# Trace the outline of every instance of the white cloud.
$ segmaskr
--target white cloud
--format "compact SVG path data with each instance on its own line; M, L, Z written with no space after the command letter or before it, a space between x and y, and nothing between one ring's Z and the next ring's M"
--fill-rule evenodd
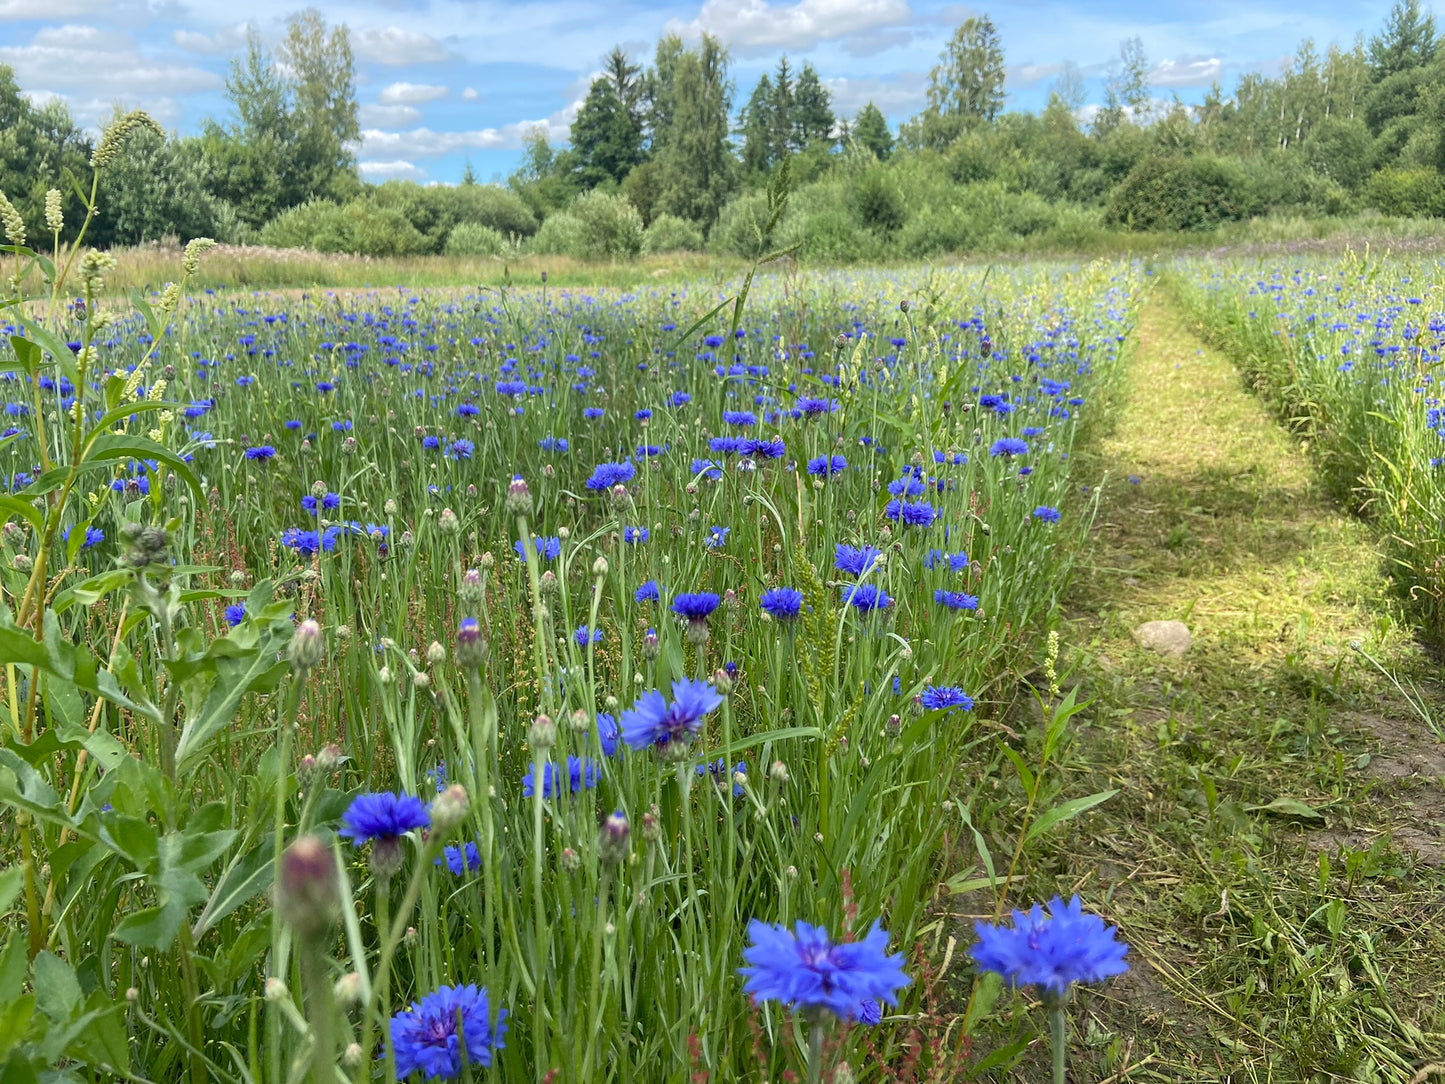
M906 72L889 79L867 78L858 79L840 78L823 79L823 83L832 96L834 110L840 116L852 116L871 100L884 115L894 115L919 109L926 100L927 77L924 73Z
M1062 73L1067 66L1063 63L1037 64L1029 63L1010 67L1007 72L1006 85L1011 86L1029 86L1046 79L1054 77Z
M112 10L114 6L113 0L0 0L0 21L51 19L83 16L102 13Z
M358 161L358 171L369 180L402 179L419 179L426 176L426 171L406 160L382 161Z
M473 101L479 99L479 92L474 88L469 86L462 91L461 98L466 101Z
M248 23L239 23L234 26L222 29L211 35L184 29L178 29L173 32L172 39L176 45L185 50L206 55L216 55L230 52L238 48L245 42L248 29Z
M1151 85L1159 87L1191 87L1208 85L1220 76L1223 66L1220 58L1196 56L1165 60L1156 66L1149 76Z
M362 129L361 138L363 152L374 159L392 158L396 159L431 158L462 151L490 149L516 149L522 145L524 137L533 129L540 126L553 144L567 140L571 123L581 105L581 101L575 101L544 120L525 120L497 127L476 130L440 132L424 127L401 131L385 131L373 128Z
M715 35L726 44L743 53L784 49L807 50L820 42L847 39L869 32L908 25L913 17L907 0L798 0L794 3L771 3L767 0L704 0L698 15L690 21L671 20L666 29L693 38L705 32Z
M402 128L419 123L423 117L421 111L409 105L384 105L364 104L358 108L358 120L361 126L369 128L386 128L393 129Z
M10 65L20 86L63 97L80 119L93 121L109 114L111 104L119 100L160 113L174 106L166 99L221 87L221 76L197 67L160 61L143 54L129 35L88 26L63 25L39 30L28 45L0 45L0 63ZM108 103L98 111L91 106L94 100Z
M363 28L353 32L352 38L356 51L360 56L383 64L402 65L443 61L450 55L440 41L426 34L397 27L381 27L377 28Z
M449 89L444 86L396 82L384 88L378 95L378 102L383 105L418 105L431 102L447 95Z

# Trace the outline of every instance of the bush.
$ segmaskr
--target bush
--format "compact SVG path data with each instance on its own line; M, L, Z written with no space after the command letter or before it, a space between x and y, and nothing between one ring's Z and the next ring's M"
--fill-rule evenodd
M657 253L681 251L700 251L704 243L701 231L693 224L677 216L664 214L658 217L644 232L642 246L646 253Z
M528 247L532 253L546 255L563 255L584 258L583 228L579 219L567 212L558 212L545 218L536 234L531 238Z
M853 177L849 189L849 202L852 210L863 227L883 233L893 232L902 226L907 216L902 195L891 173L883 166L879 165L865 170Z
M788 244L776 235L765 245L762 234L769 218L767 200L764 193L756 192L739 195L724 205L709 235L709 243L715 251L755 259ZM786 236L795 237L797 231L791 231ZM782 222L779 227L786 227L788 223ZM780 228L778 235L786 232ZM796 215L787 216L796 219Z
M641 215L625 196L595 189L577 197L567 212L580 223L583 250L581 254L590 259L615 258L636 255L642 247L644 229Z
M464 222L454 227L448 235L444 251L447 255L460 256L496 256L501 254L506 245L506 240L500 232L482 224L473 222Z
M1365 196L1368 203L1388 215L1404 217L1439 217L1445 214L1445 182L1438 171L1432 169L1412 168L1390 168L1374 174L1365 185Z
M396 256L420 254L432 250L428 239L416 230L400 210L376 207L362 198L342 206L325 199L310 201L292 208L268 222L260 233L260 242L279 247L303 247L322 252L337 252L375 256Z
M401 213L417 232L424 236L431 251L441 252L455 227L463 223L473 223L487 227L506 237L516 235L526 237L536 232L538 222L526 205L516 194L493 185L422 186L410 181L388 181L370 190L365 198L377 208Z
M1137 231L1201 231L1213 229L1223 222L1247 217L1246 178L1236 165L1223 160L1204 156L1188 158L1175 155L1145 157L1137 163L1114 192L1109 202L1107 222Z

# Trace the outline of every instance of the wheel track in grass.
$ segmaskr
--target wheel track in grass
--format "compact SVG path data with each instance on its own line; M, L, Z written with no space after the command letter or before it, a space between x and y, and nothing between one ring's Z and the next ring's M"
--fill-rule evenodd
M1092 701L1061 769L1065 798L1118 786L1120 795L1055 835L1036 859L1020 898L1076 890L1134 945L1131 974L1081 999L1075 1018L1073 1062L1080 1080L1303 1081L1407 1081L1445 1049L1445 870L1445 750L1395 689L1351 649L1356 640L1394 672L1431 673L1393 605L1383 560L1370 528L1330 502L1300 446L1281 429L1228 361L1194 334L1166 282L1157 285L1140 310L1135 351L1116 426L1089 451L1080 478L1108 476L1090 552L1077 571L1062 632L1075 678ZM1182 659L1167 659L1137 647L1130 631L1153 619L1182 619L1192 629L1193 647Z

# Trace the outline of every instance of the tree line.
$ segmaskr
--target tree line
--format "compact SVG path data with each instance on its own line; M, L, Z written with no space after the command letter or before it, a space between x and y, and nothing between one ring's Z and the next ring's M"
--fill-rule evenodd
M1205 230L1231 220L1272 213L1317 217L1371 210L1388 215L1445 216L1445 53L1434 17L1418 0L1397 0L1383 26L1347 46L1303 42L1279 74L1245 73L1228 94L1217 82L1196 107L1151 87L1151 63L1137 37L1121 43L1099 106L1088 107L1079 69L1065 65L1040 112L1007 111L1006 53L988 15L970 16L955 29L929 77L924 107L895 130L872 102L850 116L840 115L821 73L784 55L743 95L738 94L727 49L715 38L662 37L645 65L619 47L607 54L559 148L538 127L526 136L520 165L504 185L479 185L469 166L461 185L366 184L356 170L360 132L350 34L311 9L293 15L274 53L254 33L231 63L225 86L230 115L187 137L138 136L103 181L93 240L102 246L197 235L384 255L448 251L476 255L518 250L614 256L650 249L711 247L744 253L753 242L769 176L787 159L796 192L783 232L813 257L840 260L1000 247L1031 238L1063 248L1117 230ZM0 185L40 237L45 191L61 175L85 176L90 140L59 102L32 105L8 69L0 65Z

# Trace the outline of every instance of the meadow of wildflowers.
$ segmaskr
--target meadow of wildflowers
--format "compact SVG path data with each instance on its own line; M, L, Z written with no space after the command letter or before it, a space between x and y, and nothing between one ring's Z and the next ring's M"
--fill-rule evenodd
M1272 263L1183 264L1176 277L1182 298L1207 330L1227 348L1309 444L1333 492L1380 526L1389 541L1398 583L1427 635L1437 643L1445 639L1445 404L1442 400L1440 365L1445 334L1445 311L1438 299L1439 260L1432 256L1384 257L1366 251L1338 256L1298 256Z
M6 869L0 873L0 1062L8 1079L282 1081L308 1079L686 1080L900 1078L899 1064L946 1078L969 1026L951 1037L919 1030L943 990L925 929L937 929L939 885L966 868L1006 892L989 848L1023 849L995 834L982 790L1015 760L993 719L1039 649L1091 516L1090 481L1072 473L1071 449L1110 388L1138 286L1129 266L758 278L735 328L714 311L727 286L670 286L632 293L547 290L185 295L184 285L121 302L104 294L105 257L34 256L12 236L15 271L52 279L51 299L0 308L5 411L0 647L6 703L0 778ZM1039 832L1095 797L1036 814Z

